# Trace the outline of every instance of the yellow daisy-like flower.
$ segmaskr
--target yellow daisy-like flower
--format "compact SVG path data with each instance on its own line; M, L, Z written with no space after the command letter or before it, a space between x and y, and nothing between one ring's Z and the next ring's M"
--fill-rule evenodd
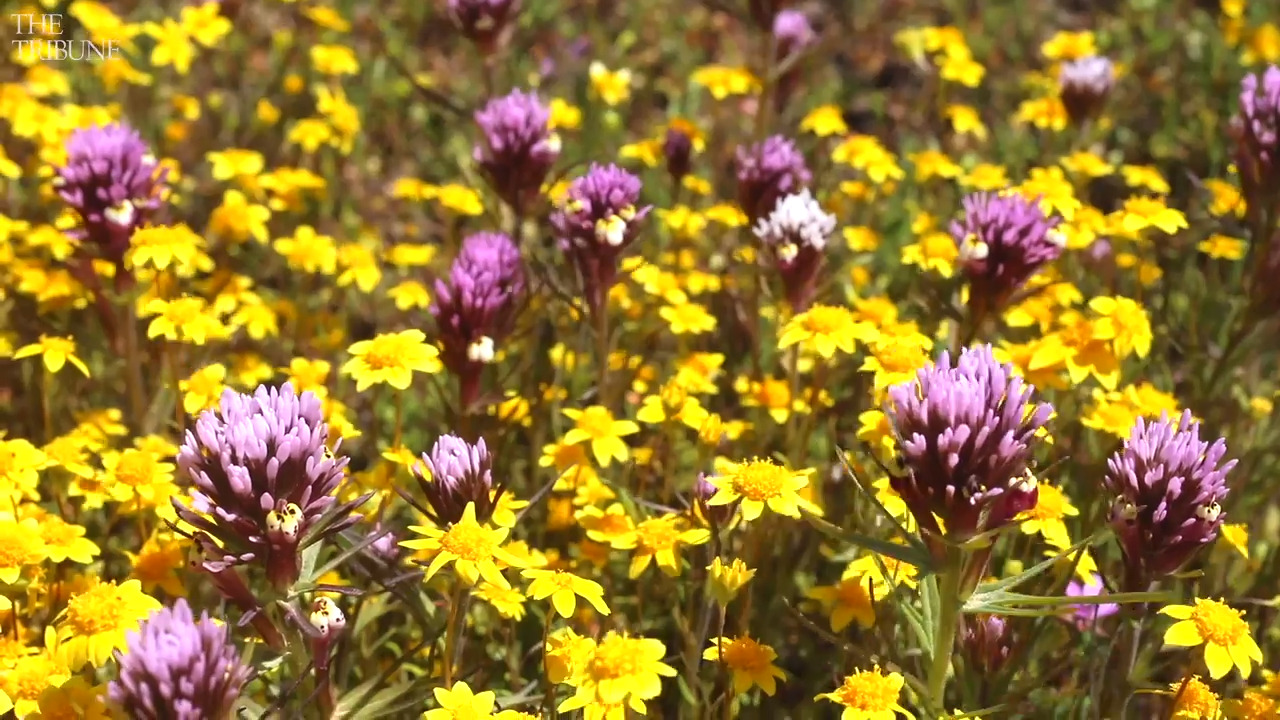
M1079 510L1072 505L1070 500L1060 488L1042 482L1038 488L1038 499L1035 507L1020 514L1015 520L1019 522L1021 533L1029 535L1040 534L1050 545L1064 550L1072 545L1063 518L1079 515Z
M1169 645L1185 647L1204 645L1204 661L1213 679L1223 678L1233 667L1238 668L1245 679L1250 676L1253 662L1262 663L1261 650L1250 634L1250 628L1243 618L1243 611L1236 610L1219 601L1208 599L1196 599L1193 605L1169 605L1158 611L1177 620L1165 633L1164 642Z
M657 697L661 692L661 677L674 677L678 672L661 661L666 656L666 647L660 640L630 636L611 631L599 641L578 672L568 680L576 686L577 693L559 706L558 711L562 713L586 707L591 704L617 705L624 703L637 712L645 713L644 701Z
M41 536L39 522L34 518L26 518L18 522L10 514L0 514L0 583L8 585L16 583L25 567L38 565L49 557L49 550Z
M639 432L639 426L632 420L615 420L612 414L607 408L598 405L582 409L566 408L562 410L565 416L575 421L576 425L565 434L563 441L565 445L576 445L582 443L589 443L593 456L602 467L607 467L614 459L624 463L629 456L629 450L626 444L621 438Z
M4 710L4 700L8 701L17 718L25 718L38 712L40 698L48 688L57 688L69 679L70 674L64 664L47 651L23 656L0 672L0 710Z
M153 267L158 270L164 270L172 266L177 274L186 277L196 271L208 271L213 269L214 263L203 251L205 241L185 224L173 226L157 226L138 229L130 239L130 246L124 258L126 269Z
M44 366L50 373L58 373L68 362L88 378L90 375L89 369L81 359L76 356L76 343L72 337L52 337L41 334L39 341L20 348L13 354L13 360L21 359L38 355L42 358Z
M474 720L491 717L497 694L491 691L475 693L465 681L459 681L447 690L441 687L435 688L433 692L440 707L426 712L423 716L424 720Z
M613 540L611 546L617 549L633 549L633 555L629 568L629 578L638 578L648 567L652 560L664 574L673 577L678 576L681 570L680 551L683 545L700 545L710 540L710 532L704 528L689 528L683 518L677 515L667 515L644 520L630 532Z
M571 618L576 607L576 598L581 597L585 600L602 615L609 615L610 611L603 599L603 587L599 584L566 571L558 570L526 569L520 574L531 582L527 590L530 597L536 600L550 598L554 610L565 618Z
M711 647L705 650L703 656L704 660L722 663L731 670L734 693L739 694L747 692L754 686L758 686L766 695L773 696L776 691L776 680L786 678L786 674L772 662L778 657L776 653L770 646L760 643L746 634L736 638L720 637L711 639Z
M742 587L746 585L755 575L755 570L749 568L742 560L735 558L726 566L717 556L707 568L710 594L722 606L726 606L731 603Z
M877 665L871 671L858 671L846 677L840 687L831 692L818 695L815 699L826 699L844 706L840 720L893 720L898 713L910 718L908 711L900 705L899 698L904 681L902 675L892 672L884 674Z
M829 617L830 627L833 632L841 632L855 619L862 628L871 627L875 622L875 586L874 579L861 575L847 575L837 583L829 586L819 586L809 590L805 596L821 603Z
M779 350L804 342L823 359L831 359L838 350L847 354L855 353L857 340L866 338L869 327L858 322L852 312L848 308L820 305L816 305L794 317L783 326L778 342Z
M774 512L791 517L800 517L800 507L817 510L799 496L798 491L809 484L807 473L802 471L793 471L769 459L754 458L741 463L730 463L725 474L708 479L718 490L708 503L713 506L730 504L739 500L743 519L749 521L758 519L766 506Z
M398 390L405 390L411 385L413 372L436 373L442 369L438 349L425 342L426 336L421 330L410 329L398 332L380 334L369 340L358 341L349 347L348 352L353 356L341 367L341 373L355 378L358 393L375 384L385 383Z
M104 665L110 659L114 650L124 647L127 633L136 630L142 620L161 607L159 601L143 592L139 580L129 580L121 584L94 579L86 589L71 597L56 626L56 649L58 658L70 669L78 669L88 664L95 668Z
M518 621L525 617L525 603L526 597L520 590L513 588L503 588L491 583L481 582L475 591L475 595L493 607L502 617Z
M468 503L461 519L447 530L426 526L411 526L409 530L425 537L401 542L401 547L422 551L432 558L423 581L430 579L445 566L452 563L459 578L473 587L481 578L502 588L511 587L498 566L499 562L512 567L519 567L523 564L521 560L501 547L509 532L507 528L491 528L477 522L474 503Z

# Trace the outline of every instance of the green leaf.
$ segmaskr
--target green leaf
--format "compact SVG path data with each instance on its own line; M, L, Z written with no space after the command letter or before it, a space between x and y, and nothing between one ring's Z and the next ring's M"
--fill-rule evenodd
M1169 603L1179 599L1179 595L1172 590L1118 593L1092 596L1040 596L1002 591L975 593L965 604L964 613L992 613L1006 615L1051 615L1063 608L1079 605L1114 603L1119 604L1142 603ZM1048 610L1035 610L1035 608L1045 608Z
M1012 589L1040 575L1069 555L1080 552L1109 535L1111 530L1108 528L1100 531L1064 551L1060 554L1047 559L1016 575L993 582L980 585L975 591L974 595Z
M919 542L904 545L863 535L855 532L847 531L822 519L818 516L802 508L801 513L806 522L823 534L835 540L867 549L879 554L916 567L922 576L933 572L932 558Z
M301 557L299 580L299 584L314 584L323 573L316 573L316 565L321 547L321 543L315 543L302 550Z

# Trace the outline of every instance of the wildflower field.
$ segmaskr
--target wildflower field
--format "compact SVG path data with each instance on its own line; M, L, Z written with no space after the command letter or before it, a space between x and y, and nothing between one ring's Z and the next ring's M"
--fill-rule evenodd
M525 0L140 2L15 0L4 5L0 75L0 717L181 719L776 718L1280 719L1280 439L1280 67L1276 0L794 0Z

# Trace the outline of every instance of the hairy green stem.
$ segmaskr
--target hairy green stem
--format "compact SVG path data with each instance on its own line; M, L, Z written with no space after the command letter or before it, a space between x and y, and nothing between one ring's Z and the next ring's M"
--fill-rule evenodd
M932 708L942 710L945 706L945 694L955 640L958 633L960 613L963 602L960 598L960 588L964 572L963 564L953 549L947 552L951 557L946 569L940 577L939 597L942 601L935 631L930 666L927 678L927 685L929 700Z

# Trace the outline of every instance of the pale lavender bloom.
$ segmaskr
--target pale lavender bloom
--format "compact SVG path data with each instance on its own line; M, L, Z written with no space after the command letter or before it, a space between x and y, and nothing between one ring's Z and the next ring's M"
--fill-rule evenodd
M108 694L111 701L121 707L127 716L136 720L226 720L234 716L236 701L251 674L250 668L241 662L239 650L230 642L228 625L215 623L204 611L197 621L185 599L179 599L172 607L159 609L126 636L126 650L114 652L119 669L117 679L109 683Z
M783 58L807 48L816 42L817 36L804 12L788 9L780 12L774 17L772 31L778 46L778 55Z
M1115 73L1113 63L1108 58L1099 56L1089 56L1064 62L1060 66L1058 75L1060 98L1071 120L1077 124L1097 116L1109 95L1115 82Z
M1221 503L1228 493L1225 477L1238 461L1224 460L1227 450L1225 440L1218 438L1211 444L1200 439L1200 426L1187 410L1174 424L1165 413L1154 423L1139 417L1124 445L1108 459L1104 482L1106 488L1116 496L1111 508L1111 521L1123 553L1126 572L1126 590L1144 590L1151 581L1174 573L1184 566L1198 550L1215 539L1224 520Z
M781 198L772 212L758 223L754 230L777 268L783 281L786 297L794 313L804 312L811 303L816 292L818 276L824 261L827 240L836 227L836 217L824 211L806 188L798 193Z
M586 174L572 181L562 204L552 215L550 219L562 249L570 256L578 270L586 300L593 313L603 310L609 289L615 284L619 259L622 253L639 235L641 223L651 210L651 206L638 207L642 185L638 177L615 165L592 164Z
M1084 630L1096 627L1099 620L1113 615L1119 611L1119 605L1115 603L1104 603L1100 604L1083 604L1072 606L1072 618L1079 629ZM1095 597L1105 594L1105 587L1101 577L1094 572L1090 581L1086 583L1074 579L1066 586L1066 596L1071 597Z
M161 167L137 132L126 124L114 123L102 127L94 126L73 131L67 142L67 164L56 169L55 185L59 195L79 216L82 222L81 239L97 247L102 258L115 264L119 272L123 273L123 259L134 231L144 225L161 205L166 187L167 170Z
M473 148L473 155L494 192L519 214L523 214L540 194L543 181L559 156L561 147L559 138L550 128L550 112L535 93L516 90L507 95L491 100L475 114L475 120L482 133L482 140Z
M462 408L469 408L478 400L483 368L493 361L498 345L508 336L515 324L517 310L525 288L525 275L520 250L506 234L482 232L465 237L458 255L451 267L449 278L435 281L436 296L429 310L436 321L442 347L441 360L446 367L460 379Z
M1249 74L1242 78L1238 113L1230 120L1230 132L1235 143L1234 157L1250 216L1256 222L1266 211L1274 211L1280 204L1280 68L1272 65L1262 74Z
M482 437L474 445L455 435L447 434L438 438L430 453L422 455L422 463L413 467L411 471L427 499L429 507L421 509L440 527L444 528L460 521L468 504L474 504L477 522L485 523L491 516L503 491L503 484L495 486L492 476L492 458Z
M739 204L748 217L750 224L754 225L772 211L783 196L798 192L809 184L812 178L803 156L793 141L781 135L774 135L757 144L738 148L736 154L737 195Z
M255 560L265 567L269 580L279 589L289 588L299 577L299 550L355 523L360 518L351 511L369 496L340 505L336 497L348 459L334 457L325 444L328 432L319 400L312 392L296 395L288 382L277 389L260 386L253 396L225 390L218 409L203 412L187 435L177 457L180 472L195 484L190 507L176 497L172 500L180 519L206 534L220 546L221 559L205 559L204 568L213 574Z
M1066 241L1057 229L1060 221L1057 217L1046 217L1038 202L1028 200L1019 193L1011 192L1004 194L980 192L967 195L963 200L964 218L952 222L950 232L959 249L959 263L970 284L969 303L975 315L981 316L1001 310L1037 271L1060 256Z
M1028 470L1034 434L1046 423L1053 409L1048 403L1033 403L1034 387L1025 384L1009 365L996 362L989 345L963 349L955 365L945 350L937 362L919 370L916 379L890 387L887 413L899 437L901 471L890 477L891 487L902 497L919 525L930 533L941 534L935 515L943 520L948 538L961 541L1008 524L1016 515L1035 506L1038 496L1038 482Z
M521 5L521 0L448 0L448 9L464 36L471 40L487 54L493 51L505 32L513 23Z

